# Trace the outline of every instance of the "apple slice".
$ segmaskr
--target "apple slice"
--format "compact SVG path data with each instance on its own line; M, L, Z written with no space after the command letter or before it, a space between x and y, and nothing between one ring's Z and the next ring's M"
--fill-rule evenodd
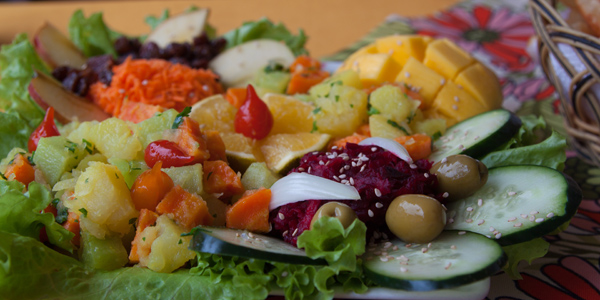
M221 53L210 62L209 67L219 75L222 83L225 87L242 86L248 83L253 77L257 71L271 63L277 63L282 65L287 68L294 62L295 57L291 50L283 43L278 41L267 39L259 39L244 43L229 49Z
M164 48L169 44L175 42L179 43L186 42L192 42L193 38L201 34L204 30L209 11L208 9L199 9L194 11L180 14L170 18L157 26L148 36L145 43L152 42L157 44L160 48Z
M49 23L45 23L35 34L33 39L33 43L36 50L41 57L45 61L53 68L60 66L68 66L74 68L82 69L86 62L86 58L76 46L64 35L55 27Z
M34 101L45 111L51 105L55 110L55 116L58 121L65 124L75 120L84 121L89 121L96 120L100 121L112 117L100 108L86 99L78 96L64 89L61 84L52 78L40 72L36 72L36 76L31 81L28 87L29 94Z

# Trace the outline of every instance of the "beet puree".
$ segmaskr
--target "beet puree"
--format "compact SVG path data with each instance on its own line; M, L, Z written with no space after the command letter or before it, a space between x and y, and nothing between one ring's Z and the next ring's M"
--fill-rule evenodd
M424 159L418 160L411 164L407 163L388 151L376 146L364 146L348 143L345 149L333 149L329 152L314 152L306 154L301 160L300 165L290 172L304 172L354 186L361 196L361 200L351 200L337 201L349 205L356 213L359 219L365 223L368 229L367 237L371 236L375 231L388 232L385 220L385 213L391 201L401 194L425 194L442 201L441 194L436 194L437 179L435 175L429 174L432 163ZM297 238L304 230L309 229L312 218L320 206L331 201L325 200L308 200L282 206L270 212L270 221L273 225L272 234L283 237L284 241L296 245Z

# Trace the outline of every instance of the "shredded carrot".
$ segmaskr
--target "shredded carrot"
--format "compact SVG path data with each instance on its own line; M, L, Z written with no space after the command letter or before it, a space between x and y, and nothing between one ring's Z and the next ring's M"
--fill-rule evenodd
M158 105L165 108L173 108L179 111L209 96L223 92L223 88L217 81L218 76L209 70L195 69L179 64L174 64L164 60L156 59L132 59L128 58L125 62L113 68L113 75L110 87L100 82L94 83L90 88L89 96L93 102L100 106L103 110L115 116L120 116L124 101L139 102L152 105Z
M328 145L330 150L334 146L340 149L345 147L347 143L352 143L357 144L363 140L369 137L370 136L354 133L353 135L347 136L333 141Z

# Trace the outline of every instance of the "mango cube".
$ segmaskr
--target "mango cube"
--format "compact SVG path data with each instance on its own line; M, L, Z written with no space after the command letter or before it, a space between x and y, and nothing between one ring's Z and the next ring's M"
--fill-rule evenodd
M426 108L430 107L439 89L447 80L442 76L414 58L410 57L398 75L395 79L396 82L402 82L410 86L414 89L416 89L423 98L422 108Z
M467 91L485 107L490 110L499 108L502 106L503 98L500 83L494 73L480 63L475 63L459 73L454 82L462 87Z
M344 62L337 70L336 73L338 73L342 71L352 69L352 67L355 63L356 59L361 56L367 54L373 54L378 53L377 48L375 44L371 44L361 48L349 56Z
M457 121L463 120L480 113L487 111L487 109L468 93L465 89L454 83L449 81L444 86L439 92L432 105L433 108L446 117L450 126Z
M432 39L431 37L415 35L396 35L378 39L374 42L379 53L384 53L388 54L397 62L402 65L403 65L412 57L420 61L423 61L425 50Z
M401 66L388 55L381 53L376 54L366 54L357 58L352 68L358 72L363 86L367 87L380 84L384 82L389 82L393 81L400 70Z
M462 70L475 62L474 58L450 40L446 39L439 39L430 43L425 52L424 64L428 67L449 79L453 79Z

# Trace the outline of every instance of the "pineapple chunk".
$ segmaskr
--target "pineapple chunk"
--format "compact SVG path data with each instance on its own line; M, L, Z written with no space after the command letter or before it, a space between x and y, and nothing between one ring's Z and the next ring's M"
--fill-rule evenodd
M483 106L465 90L453 82L447 82L442 89L441 89L433 103L433 107L439 112L446 117L450 126L457 122L488 110Z
M71 132L67 138L72 141L78 143L83 143L82 140L84 139L91 143L97 150L108 158L122 158L128 160L133 160L142 154L142 145L134 131L134 124L115 118L110 118L99 123L95 121L82 123L79 127Z
M402 70L395 80L398 82L403 82L418 90L424 101L422 104L424 109L430 107L436 95L440 88L446 81L444 77L429 68L411 56L407 61Z
M331 89L330 94L326 97L320 97L315 100L316 109L315 110L315 125L317 130L321 133L327 133L333 136L341 137L349 135L356 131L356 129L366 121L367 117L367 95L364 91L356 89L352 87L339 85L334 85Z
M497 109L502 106L503 97L500 84L495 74L480 63L475 63L459 73L454 82L462 87L467 91L485 107L489 110Z
M394 139L401 136L405 136L409 134L408 126L402 126L402 125L390 120L386 117L382 115L371 115L369 118L369 124L371 136L385 138L390 139Z
M330 92L332 86L337 85L341 83L341 85L353 87L357 89L362 89L363 87L361 80L358 73L355 70L350 69L337 73L332 76L324 81L310 88L309 94L314 97L326 97Z
M396 35L378 39L374 42L379 53L385 53L389 55L397 62L401 65L404 65L411 57L416 59L419 61L423 61L425 50L432 38L427 36L411 35Z
M399 87L391 85L385 85L372 92L369 98L369 102L373 108L377 109L381 115L397 123L404 122L414 115L420 104L420 101L414 100L412 99Z
M142 231L142 236L145 237L147 232L148 237L145 240L151 240L151 250L148 256L140 256L140 265L145 266L156 272L169 273L183 266L188 261L195 257L195 252L188 249L191 240L191 236L181 236L185 231L165 215L160 215L156 222L156 226L152 226L148 227Z
M99 162L90 162L88 167L80 175L75 185L73 200L69 200L65 204L69 209L80 214L80 218L81 226L86 228L89 232L97 238L102 239L107 235L113 233L124 235L130 232L131 227L130 220L137 217L138 213L135 209L131 199L130 192L119 170L114 166Z
M446 130L447 126L447 121L443 118L433 118L429 119L425 119L420 121L414 122L411 127L414 133L420 133L425 134L429 136L433 136L437 134L444 134Z
M390 82L394 80L402 67L388 55L383 53L378 53L376 54L366 54L358 57L352 67L352 69L358 72L361 82L364 87L367 87L380 84L384 82Z
M447 78L448 79L453 79L459 72L475 62L474 58L451 41L447 39L439 39L430 43L425 52L424 64L428 67Z

